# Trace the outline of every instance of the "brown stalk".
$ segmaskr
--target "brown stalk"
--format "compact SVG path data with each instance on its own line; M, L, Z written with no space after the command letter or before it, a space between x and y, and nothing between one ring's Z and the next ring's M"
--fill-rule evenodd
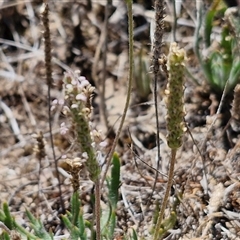
M162 54L162 42L164 30L164 21L163 23L164 15L164 7L165 1L161 0L155 0L155 22L156 26L154 34L153 56L152 59L152 68L154 76L153 82L154 102L155 111L156 123L156 133L157 155L157 163L155 179L153 187L153 193L156 186L158 176L158 172L160 164L161 157L160 154L160 134L159 127L160 129L158 115L159 117L158 106L158 94L157 90L159 75L160 69L159 62L159 58L161 58ZM152 195L150 198L151 199Z
M44 37L44 50L45 60L46 76L46 80L48 87L48 93L47 91L48 99L48 115L49 119L48 121L49 125L50 139L55 168L57 180L58 180L59 198L61 207L62 209L62 213L65 213L65 208L62 196L62 192L61 187L60 178L58 170L56 155L55 153L54 146L52 131L51 112L51 88L53 80L52 77L52 69L51 58L52 60L51 50L52 50L50 37L49 18L49 9L48 5L47 0L45 0L45 6L44 10L42 14L42 19L44 27L44 31L43 35Z

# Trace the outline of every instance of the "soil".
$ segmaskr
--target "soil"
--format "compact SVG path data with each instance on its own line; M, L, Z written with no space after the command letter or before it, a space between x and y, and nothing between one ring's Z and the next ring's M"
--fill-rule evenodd
M69 209L72 190L70 176L61 166L61 162L66 158L73 159L80 156L72 132L65 136L60 135L60 123L72 124L63 116L61 108L56 108L51 114L52 130L56 160L54 160L49 131L48 100L48 87L45 76L43 28L41 20L42 1L19 1L12 3L5 1L0 4L0 49L1 53L0 72L0 194L0 205L7 201L12 213L21 225L28 226L25 211L26 207L42 221L47 230L51 229L56 237L67 234L66 229L62 228L60 217L63 210L59 200L60 196L55 161L57 161L62 193L65 209ZM194 51L195 11L195 1L183 1L178 24L175 34L180 46L186 49L188 59L187 68L200 83L200 87L195 84L190 77L186 77L185 94L186 124L189 130L185 133L182 147L178 151L175 169L174 182L166 214L174 210L178 219L170 230L165 234L164 239L240 239L240 226L239 222L240 204L239 123L231 118L232 92L225 97L222 110L217 112L222 94L215 93L207 84ZM70 2L62 1L49 1L52 47L53 79L50 101L63 98L62 83L65 72L79 70L96 89L93 99L93 110L92 122L95 128L102 131L102 135L108 142L109 151L125 104L128 73L128 31L126 6L123 0L114 1L109 10L108 32L104 31L105 7L106 1L83 0ZM166 84L166 76L161 72L159 77L158 96L161 159L159 165L159 175L154 185L157 165L156 126L155 110L153 101L152 86L142 89L135 82L132 93L131 103L116 151L121 159L121 182L117 216L116 239L123 239L123 234L130 234L133 227L142 239L151 239L150 234L153 213L162 200L167 180L166 176L171 153L166 140L166 109L163 95ZM139 60L140 51L147 67L143 75L150 85L152 77L150 70L151 53L150 25L154 18L153 1L136 0L133 7L134 19L135 77L141 70ZM80 175L80 193L85 219L91 219L93 210L91 199L94 188L84 168ZM172 37L173 7L167 0L166 10L164 42L163 51L167 53ZM45 156L40 162L36 154L37 136L42 133L44 138ZM104 83L106 89L104 105L100 97ZM107 203L106 190L104 187L102 199L103 205ZM108 120L107 125L104 119L104 111ZM102 170L107 167L103 163ZM107 40L105 45L104 33Z

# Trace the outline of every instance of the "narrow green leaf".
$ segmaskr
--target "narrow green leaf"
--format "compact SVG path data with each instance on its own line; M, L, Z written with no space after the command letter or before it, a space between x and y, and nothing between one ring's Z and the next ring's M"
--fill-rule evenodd
M3 209L5 216L4 224L11 230L13 229L13 219L10 213L10 211L7 203L3 203Z
M207 48L210 47L211 43L211 37L213 22L214 17L216 12L215 10L210 10L212 11L208 11L206 15L205 22L204 34L205 38L205 43Z
M40 238L46 240L52 240L53 238L48 233L45 229L43 225L40 220L39 220L32 215L31 212L26 209L26 212L27 216L29 219L31 223L31 227L33 228L36 235Z
M120 161L119 157L115 152L112 159L112 164L111 177L109 187L109 199L113 208L117 208L116 207L118 200L118 191L120 183Z
M78 225L79 229L80 237L81 240L87 240L87 236L85 228L86 228L84 219L83 218L83 214L81 210L80 208L80 210L78 220Z
M10 237L8 233L6 232L5 231L2 235L2 237L0 239L6 240L10 240Z
M77 227L72 224L71 222L66 216L62 216L62 221L63 219L64 224L69 231L70 233L70 239L73 240L79 240L80 234L80 233Z
M4 212L0 209L0 221L3 222L4 222L6 217Z
M13 224L14 229L22 235L27 237L27 239L34 240L32 239L37 239L39 238L33 235L33 234L29 232L23 227L17 223L16 222L14 219Z
M38 224L36 219L31 212L27 209L26 210L26 214L28 218L33 225Z
M231 71L229 75L229 88L232 89L240 82L240 62L239 60L233 64Z
M78 218L80 210L80 205L79 194L78 192L74 192L71 199L71 206L72 220L71 220L74 226L77 226Z
M138 240L138 237L136 232L135 229L131 229L133 230L132 236L133 240Z

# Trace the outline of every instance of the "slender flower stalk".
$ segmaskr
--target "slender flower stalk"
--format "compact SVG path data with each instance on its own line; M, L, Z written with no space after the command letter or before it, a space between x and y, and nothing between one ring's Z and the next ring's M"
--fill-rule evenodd
M155 23L154 38L150 41L152 41L153 49L152 63L153 79L153 90L154 106L155 110L156 126L156 134L157 156L157 164L156 169L159 170L161 158L160 151L160 132L159 115L159 111L158 100L159 96L158 91L159 75L160 71L159 60L162 56L162 51L164 28L164 9L165 1L161 0L155 0ZM157 182L158 175L158 171L156 171L155 179L153 187L152 196L155 189ZM152 195L150 198L151 199ZM149 203L150 205L150 200Z
M46 79L48 87L47 93L48 97L48 116L49 120L48 120L50 136L50 139L52 151L56 173L56 175L58 182L59 196L60 204L62 208L62 213L65 213L65 208L63 200L61 187L60 178L58 170L56 155L54 147L52 130L51 113L51 99L51 87L53 82L52 73L52 61L51 63L52 56L51 51L52 51L50 34L49 19L49 9L48 2L49 1L45 0L44 6L44 10L42 14L42 20L44 28L43 36L44 38L44 53L45 61L46 75Z
M184 49L179 49L176 43L171 43L169 54L167 60L168 82L167 87L165 91L166 99L166 104L168 112L166 116L168 133L167 137L168 145L171 149L171 158L169 166L168 180L166 190L157 222L155 229L154 236L154 240L158 240L161 231L164 214L167 204L170 193L171 188L174 175L174 165L175 165L177 149L182 145L182 138L185 131L184 120L184 103L183 99L184 89L184 77L185 67L184 62L186 58Z

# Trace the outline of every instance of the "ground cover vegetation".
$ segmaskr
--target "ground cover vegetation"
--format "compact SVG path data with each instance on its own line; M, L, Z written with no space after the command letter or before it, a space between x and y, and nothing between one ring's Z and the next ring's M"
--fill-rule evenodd
M61 1L3 1L0 5L0 134L0 239L135 239L238 239L240 234L240 175L239 153L240 115L240 45L239 10L237 1L188 1L101 0Z

